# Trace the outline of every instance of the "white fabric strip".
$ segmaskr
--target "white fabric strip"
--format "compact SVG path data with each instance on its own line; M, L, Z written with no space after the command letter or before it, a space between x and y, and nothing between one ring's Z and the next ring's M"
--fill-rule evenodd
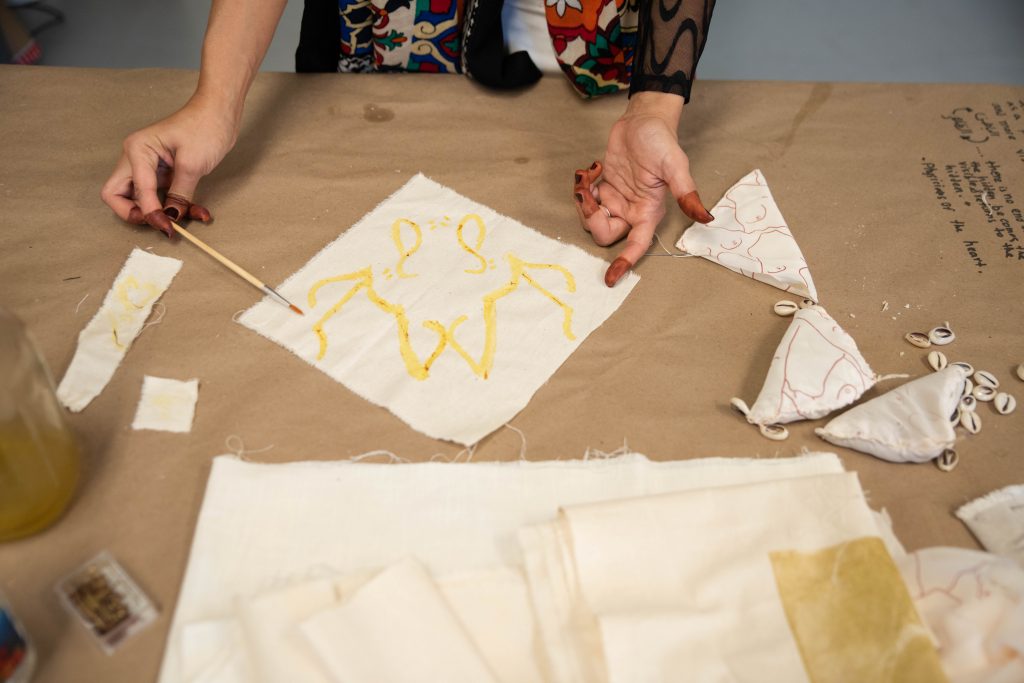
M178 259L158 256L139 249L134 249L107 294L98 312L80 333L75 354L57 390L57 395L62 404L73 412L80 412L104 389L135 339L142 329L156 301L170 285L183 263Z
M841 472L839 459L830 453L794 458L768 459L716 459L652 462L637 454L609 460L457 464L374 465L343 462L301 462L278 465L251 463L226 455L215 459L201 510L161 669L160 683L183 682L179 643L183 624L234 616L236 600L244 600L289 580L304 580L312 567L329 567L334 574L346 575L375 570L410 556L420 560L450 596L444 577L515 568L523 564L516 538L519 528L554 518L560 506L729 484ZM510 644L505 658L535 661L536 652L523 646L533 642L532 621L524 617L509 621L523 629L514 636L502 632L476 640L485 656L501 638ZM519 601L525 590L520 582L501 578L501 571L483 587L500 601ZM463 609L471 600L451 600L461 622L470 630L483 613L470 614ZM523 669L499 669L500 663L489 660L499 679Z

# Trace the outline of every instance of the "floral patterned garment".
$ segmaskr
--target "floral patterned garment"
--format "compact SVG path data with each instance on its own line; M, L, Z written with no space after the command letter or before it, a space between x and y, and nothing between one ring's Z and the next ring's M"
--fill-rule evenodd
M697 63L705 44L715 0L536 0L545 3L548 28L560 66L579 94L588 98L629 89L631 93L650 90L678 94L688 101ZM417 71L439 73L462 73L462 33L464 25L473 21L473 16L465 16L463 0L337 0L341 25L338 71ZM479 11L480 3L472 3L468 14ZM472 63L465 66L472 73Z

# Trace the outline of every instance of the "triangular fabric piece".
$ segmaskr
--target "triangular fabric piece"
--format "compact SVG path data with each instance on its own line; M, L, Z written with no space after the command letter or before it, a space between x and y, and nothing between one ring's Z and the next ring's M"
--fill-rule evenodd
M924 462L933 459L955 443L956 434L951 418L961 399L966 372L962 367L950 365L943 370L912 381L848 411L814 432L831 443L874 455L882 459L894 462Z
M853 403L876 383L876 376L858 349L855 342L821 306L812 306L798 311L777 348L760 394L747 415L749 423L761 425L787 423L805 419L817 419Z
M685 231L676 246L684 252L701 256L746 276L800 296L818 301L818 296L805 259L777 205L760 170L755 169L727 191L711 211L715 218L710 224L695 223Z

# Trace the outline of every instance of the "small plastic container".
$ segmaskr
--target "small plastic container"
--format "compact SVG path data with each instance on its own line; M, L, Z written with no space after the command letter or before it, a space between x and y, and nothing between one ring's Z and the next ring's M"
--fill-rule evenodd
M79 448L64 418L64 412L56 397L52 379L42 359L29 338L21 321L0 306L0 542L27 536L45 529L59 518L73 497L79 476Z
M26 633L14 616L9 604L4 595L0 592L0 683L26 683L30 680L35 667L36 657L35 651Z

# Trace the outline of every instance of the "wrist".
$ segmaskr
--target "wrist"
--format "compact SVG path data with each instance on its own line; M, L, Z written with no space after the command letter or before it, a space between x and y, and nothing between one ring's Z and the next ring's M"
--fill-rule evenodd
M674 94L650 91L634 93L629 100L624 116L654 116L664 121L673 129L678 127L684 104L683 98Z
M214 121L235 131L239 128L245 99L241 97L235 98L203 88L201 84L186 104L184 108L199 117L210 121Z

